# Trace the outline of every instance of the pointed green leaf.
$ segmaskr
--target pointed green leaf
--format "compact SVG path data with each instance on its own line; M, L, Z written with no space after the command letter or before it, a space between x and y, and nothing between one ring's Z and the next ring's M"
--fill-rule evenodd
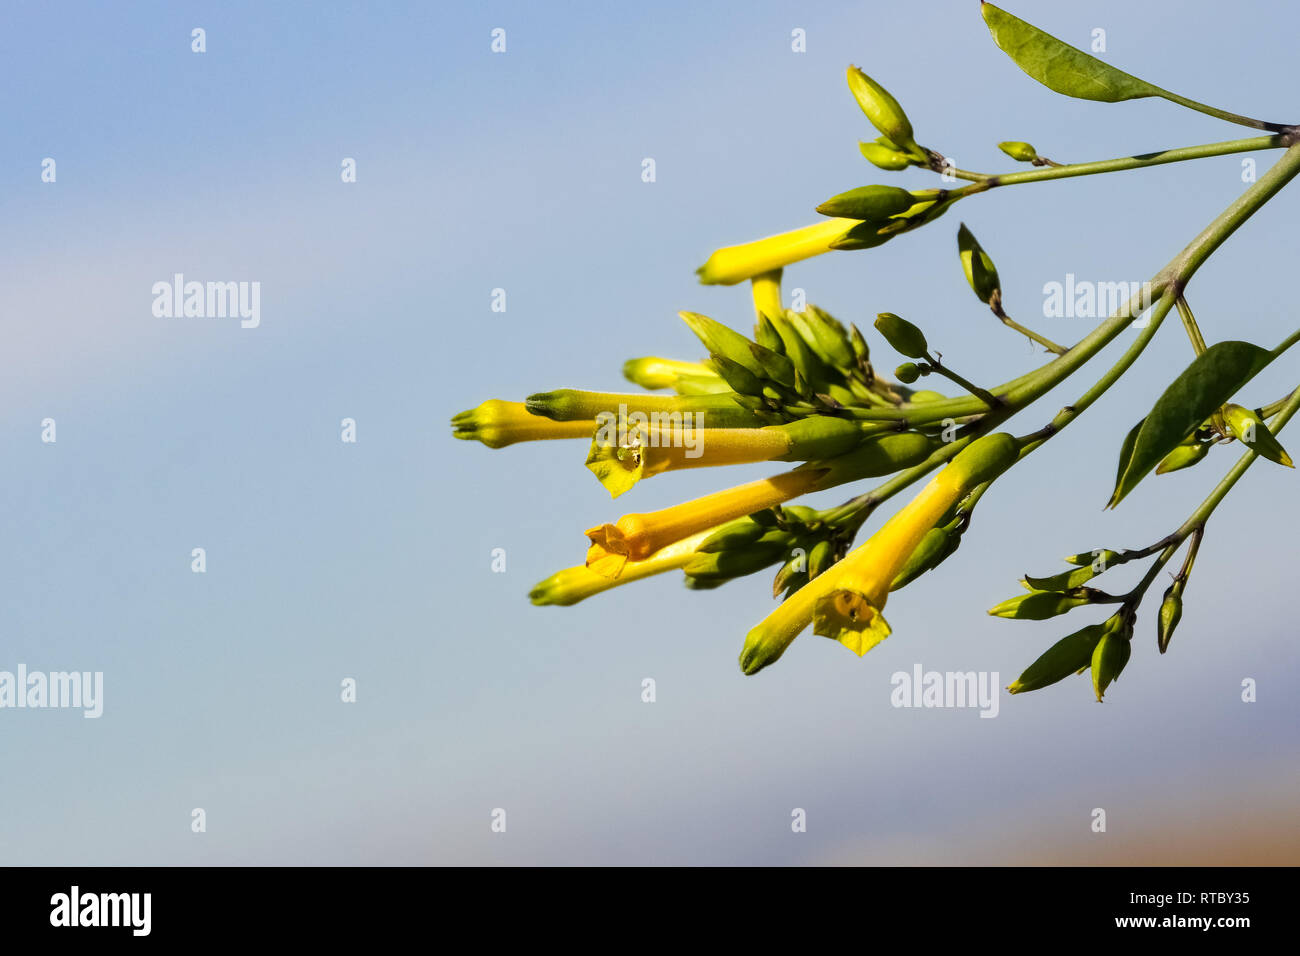
M1211 346L1198 356L1169 386L1157 401L1150 414L1131 431L1122 450L1116 485L1107 507L1114 507L1171 451L1192 434L1203 422L1271 361L1274 353L1249 343L1238 341L1223 341Z
M1062 41L989 3L982 3L981 11L995 42L1024 72L1053 91L1072 97L1105 102L1117 102L1131 99L1165 95L1166 91L1114 67Z
M1093 578L1098 573L1091 563L1085 566L1074 568L1068 571L1047 577L1039 578L1026 575L1023 580L1025 584L1034 590L1056 592L1065 591L1082 585Z

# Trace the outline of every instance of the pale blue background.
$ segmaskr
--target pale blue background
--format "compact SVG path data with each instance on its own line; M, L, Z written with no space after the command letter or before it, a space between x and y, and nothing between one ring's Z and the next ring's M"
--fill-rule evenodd
M714 247L802 225L829 194L890 177L861 160L855 143L873 135L844 87L844 66L859 63L903 101L922 140L972 169L1008 168L994 143L1025 138L1056 159L1084 160L1250 134L1156 100L1108 106L1064 99L1032 83L992 45L973 3L588 4L10 4L1 36L0 273L4 360L0 386L0 668L104 670L105 713L1 711L0 862L109 864L348 863L1298 862L1293 820L1296 782L1295 473L1261 463L1212 522L1170 655L1157 657L1149 607L1124 678L1099 707L1083 680L1001 703L1001 715L891 709L888 678L896 669L997 670L1008 683L1064 626L991 620L982 611L1075 550L1144 545L1174 527L1237 456L1223 448L1205 466L1143 485L1117 513L1103 513L1119 440L1191 354L1173 319L1133 377L987 495L958 557L889 603L895 636L864 659L806 634L774 669L747 680L735 662L745 632L771 607L769 574L694 594L667 576L565 609L530 607L532 582L581 559L583 529L629 510L651 510L770 469L667 475L614 503L583 468L581 442L489 449L451 441L446 418L485 399L562 386L621 388L621 361L639 354L699 355L675 311L691 308L743 327L752 319L745 288L700 288L691 273ZM959 271L953 234L964 219L997 259L1012 312L1059 341L1085 333L1084 321L1034 319L1046 281L1144 279L1243 189L1239 156L1159 170L1001 190L877 251L826 256L788 271L787 282L846 321L891 309L919 322L952 363L991 383L1028 371L1037 356L975 303ZM1109 60L1180 92L1271 119L1296 120L1292 8L1274 4L1096 2L1086 6L1020 2L1011 8L1079 45L1106 28ZM1295 186L1228 243L1189 291L1207 336L1273 344L1294 327ZM262 324L152 317L150 286L172 276L262 282ZM1094 366L1015 423L1032 430L1102 371ZM1272 400L1296 379L1290 358L1248 388L1250 404ZM1088 832L1092 807L1108 809L1110 833ZM359 703L338 702L340 679L359 681ZM1259 703L1239 702L1242 677L1259 680ZM359 183L339 183L342 157L357 158ZM208 573L190 573L190 548L207 548ZM341 418L358 420L358 444L339 442ZM191 27L207 29L207 54L190 53ZM489 832L492 808L508 809L508 833ZM190 808L207 810L208 833L190 833ZM790 833L791 808L807 809L808 833ZM44 156L58 160L58 183L39 182ZM44 417L58 419L57 445L39 441ZM488 52L496 26L508 30L508 53ZM489 311L494 287L507 288L508 313ZM658 703L640 702L642 678L657 680ZM896 181L928 187L936 178L912 169ZM640 182L642 158L657 160L657 183ZM807 30L807 54L789 50L794 27ZM507 573L489 570L496 547L507 549Z

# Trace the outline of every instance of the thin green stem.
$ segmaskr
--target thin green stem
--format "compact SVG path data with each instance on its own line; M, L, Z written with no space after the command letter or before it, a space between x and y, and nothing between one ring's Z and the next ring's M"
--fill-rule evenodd
M941 355L926 355L932 371L948 379L963 388L982 401L990 409L996 408L1003 403L985 389L974 384L945 366L941 362Z
M1145 168L1178 162L1259 150L1290 147L1296 140L1290 132L1186 147L1175 148L1113 159L1046 167L994 175L972 173L958 178L974 178L973 185L951 191L951 197L956 198L1002 186L1083 176ZM957 175L950 167L947 172Z
M1173 305L1173 296L1165 295L1158 302L1147 324L1115 364L1089 389L1073 403L1064 407L1043 429L1019 439L1023 442L1020 457L1025 457L1067 426L1104 394L1134 363L1157 331Z
M1057 344L1052 341L1015 321L1006 313L1002 306L1000 289L996 289L989 303L989 307L993 313L1004 325L1022 334L1042 346L1048 351L1058 355L1064 354L1068 349Z
M1286 125L1259 120L1207 105L1166 90L1162 90L1160 95L1167 100L1195 111L1246 127L1277 132L1285 132L1293 128Z

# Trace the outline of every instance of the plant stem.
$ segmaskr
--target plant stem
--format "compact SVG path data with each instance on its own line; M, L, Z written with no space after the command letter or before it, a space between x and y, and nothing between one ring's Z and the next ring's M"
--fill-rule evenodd
M1286 132L1293 128L1283 124L1273 123L1259 120L1216 108L1190 99L1163 89L1160 94L1166 100L1193 110L1199 112L1243 126L1277 132Z
M963 377L942 365L940 355L926 355L932 371L948 379L963 388L982 401L990 410L1003 404L995 397L986 390L970 382Z
M1098 161L1075 163L993 175L973 173L959 174L963 172L948 168L949 173L960 178L974 180L973 185L952 191L951 197L956 198L1001 186L1137 169L1184 161L1265 149L1290 147L1296 141L1291 133L1280 133L1268 136L1253 137L1194 146L1176 148Z
M1015 321L1005 312L1001 300L1001 291L997 288L989 302L989 306L994 315L1006 326L1024 335L1033 341L1043 346L1046 350L1058 355L1064 354L1068 349L1057 344Z

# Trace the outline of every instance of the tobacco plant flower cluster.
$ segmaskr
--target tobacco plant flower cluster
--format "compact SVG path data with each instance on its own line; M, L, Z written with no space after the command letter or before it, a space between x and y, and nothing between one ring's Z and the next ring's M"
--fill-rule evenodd
M742 671L752 675L777 660L808 627L862 655L892 633L883 614L889 595L953 556L969 527L976 504L1001 474L1060 433L1126 372L1176 307L1195 357L1121 442L1112 508L1147 476L1190 467L1210 458L1212 446L1239 441L1246 451L1180 527L1148 547L1126 550L1099 548L1072 555L1058 574L1022 577L1025 592L990 609L994 617L1044 621L1079 609L1105 608L1109 616L1074 631L1051 646L1009 686L1012 694L1038 689L1088 671L1098 701L1128 663L1138 608L1162 569L1185 547L1185 557L1156 612L1157 649L1164 654L1183 615L1183 596L1209 517L1243 473L1259 456L1288 467L1293 463L1275 436L1300 406L1300 387L1275 402L1251 408L1230 400L1300 337L1299 331L1271 349L1234 339L1207 345L1186 298L1192 277L1219 245L1300 171L1300 133L1295 126L1258 121L1189 100L1116 69L985 2L981 12L996 43L1032 78L1066 96L1111 102L1154 96L1268 135L1086 163L1057 163L1020 140L996 144L1006 156L1035 168L994 175L958 169L935 149L919 145L909 116L883 86L854 66L848 69L849 90L878 135L858 147L870 164L890 172L917 165L961 186L916 190L877 184L852 188L816 206L824 221L752 242L716 250L697 272L703 285L750 283L756 322L750 336L696 312L680 313L705 353L698 362L648 356L626 362L623 375L642 392L609 393L562 389L534 394L521 403L491 399L452 418L455 436L499 448L525 440L586 439L586 466L615 499L664 471L779 461L793 466L656 512L629 512L587 530L583 561L538 583L529 595L536 605L568 605L649 576L680 570L691 588L706 589L774 567L773 594L782 602L747 632L739 654ZM986 387L960 374L931 347L922 328L891 312L881 312L869 335L815 306L787 309L781 295L782 270L814 255L874 248L939 219L955 203L1008 186L1268 149L1285 149L1282 159L1186 246L1133 297L1072 346L1061 346L1014 320L1005 308L999 270L965 223L957 229L958 258L971 290L1002 324L1042 346L1047 361L1014 380ZM1004 424L1074 373L1145 313L1150 318L1116 363L1046 423L1022 435L1002 429ZM1093 580L1119 564L1151 559L1140 584L1121 595L1099 590ZM885 480L840 505L821 510L790 503L801 496L869 479ZM855 540L881 503L923 481L906 504L855 547ZM882 343L904 360L886 377L871 360ZM913 385L929 376L941 377L955 397Z

